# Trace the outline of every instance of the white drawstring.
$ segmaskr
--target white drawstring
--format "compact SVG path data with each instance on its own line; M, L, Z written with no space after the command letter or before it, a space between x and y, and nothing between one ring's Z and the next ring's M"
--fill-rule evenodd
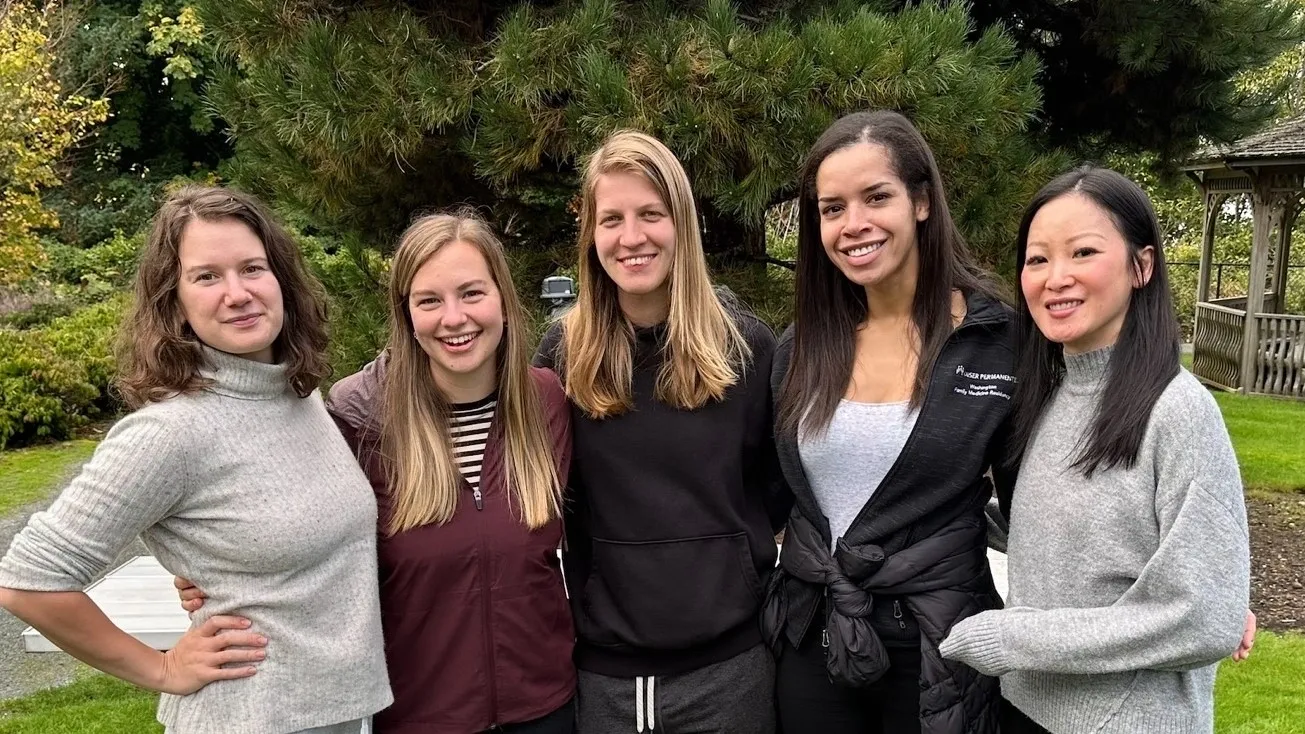
M647 728L650 732L655 730L655 677L650 675L647 679L647 694L645 700L644 684L645 678L636 676L636 731L641 734L645 731L645 720L647 724Z
M636 731L641 734L644 730L644 708L643 681L643 677L636 677Z
M648 679L647 702L647 707L648 727L650 731L655 730L655 677L650 675Z

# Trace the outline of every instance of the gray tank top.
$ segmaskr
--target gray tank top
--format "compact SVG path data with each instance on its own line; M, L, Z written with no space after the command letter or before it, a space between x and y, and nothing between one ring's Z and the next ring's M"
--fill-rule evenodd
M911 408L908 402L886 403L862 403L842 399L836 409L827 430L821 437L799 436L798 446L800 458L817 503L830 523L832 541L836 541L846 533L896 461L916 423L919 411Z

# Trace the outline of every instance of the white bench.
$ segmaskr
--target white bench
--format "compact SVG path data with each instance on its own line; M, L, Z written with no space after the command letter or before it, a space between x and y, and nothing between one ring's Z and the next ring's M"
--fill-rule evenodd
M152 556L136 556L112 571L86 589L87 594L117 626L151 647L160 650L170 649L189 626L188 614L180 607L178 596L172 582L173 576L162 568ZM57 652L58 648L30 626L21 634L27 652Z

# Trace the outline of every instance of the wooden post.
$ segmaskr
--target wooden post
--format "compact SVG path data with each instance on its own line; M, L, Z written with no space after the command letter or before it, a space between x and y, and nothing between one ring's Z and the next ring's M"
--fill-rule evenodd
M1258 171L1253 171L1252 200L1253 237L1244 329L1241 371L1241 389L1244 394L1254 392L1258 358L1260 350L1257 315L1263 311L1268 259L1270 247L1270 230L1274 216L1274 207L1271 177Z
M1203 197L1205 205L1203 222L1202 243L1200 255L1196 303L1204 303L1209 301L1210 283L1210 274L1212 269L1213 249L1215 234L1215 227L1220 209L1227 198L1227 194L1221 195L1208 191L1203 184Z
M1286 301L1289 272L1290 255L1292 244L1292 235L1296 221L1301 211L1301 201L1296 197L1291 197L1284 200L1284 214L1281 220L1279 235L1276 245L1273 281L1274 287L1275 305L1274 312L1280 314L1287 314Z

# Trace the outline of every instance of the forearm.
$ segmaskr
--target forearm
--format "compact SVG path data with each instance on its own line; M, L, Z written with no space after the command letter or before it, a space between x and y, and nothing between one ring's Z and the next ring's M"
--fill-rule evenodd
M0 605L34 628L65 652L104 672L144 688L160 690L164 669L164 656L129 635L113 624L96 604L83 592L37 592L0 588Z

